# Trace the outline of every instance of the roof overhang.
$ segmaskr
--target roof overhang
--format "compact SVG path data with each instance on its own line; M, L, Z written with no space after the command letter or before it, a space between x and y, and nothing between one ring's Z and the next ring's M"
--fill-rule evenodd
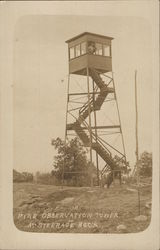
M102 35L88 32L84 32L66 41L66 43L70 43L70 42L75 40L85 35L90 35L95 36L101 38L110 39L108 40L112 40L115 38L111 37Z

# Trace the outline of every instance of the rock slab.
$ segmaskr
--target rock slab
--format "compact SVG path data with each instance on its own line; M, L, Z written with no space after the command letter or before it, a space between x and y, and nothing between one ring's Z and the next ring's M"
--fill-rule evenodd
M147 220L147 216L143 215L140 215L134 218L134 220L138 222L142 221L146 221Z
M123 231L127 229L127 227L125 225L121 224L117 226L117 230L119 231Z

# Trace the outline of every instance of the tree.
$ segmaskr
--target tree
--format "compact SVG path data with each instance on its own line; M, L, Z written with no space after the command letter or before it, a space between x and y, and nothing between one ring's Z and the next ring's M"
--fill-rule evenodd
M146 151L144 151L140 156L139 162L140 174L142 176L152 176L152 153L150 153Z
M79 186L86 185L90 185L90 175L91 171L96 170L93 164L90 164L90 163L87 159L86 151L81 143L77 137L68 142L67 144L58 137L57 139L52 139L52 144L57 151L58 154L54 157L54 161L53 165L54 169L52 171L52 175L55 175L60 181L62 178L63 170L64 168L64 175L63 177L67 184L77 185Z
M38 170L35 175L35 179L34 177L35 182L39 184L54 185L56 184L55 178L56 177L51 174L53 173L47 173L49 172L45 173L40 173Z
M129 163L127 160L126 162L124 157L121 157L117 155L115 155L114 158L113 158L117 166L117 168L121 170L124 174L128 174L131 170L129 164Z
M33 174L28 172L23 172L21 173L17 171L14 169L13 170L13 181L16 182L32 182L33 180Z

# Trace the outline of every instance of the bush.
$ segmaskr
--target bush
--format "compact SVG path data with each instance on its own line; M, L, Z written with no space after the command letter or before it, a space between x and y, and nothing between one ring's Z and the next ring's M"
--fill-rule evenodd
M145 177L145 176L147 177L152 176L152 153L147 153L149 152L145 151L141 154L139 162L140 170L140 175Z
M32 174L28 172L23 172L21 173L13 169L13 182L33 182L33 174Z
M87 159L86 153L86 149L83 146L78 138L76 137L70 141L66 144L64 141L59 138L55 139L52 140L52 144L57 151L57 155L54 157L54 161L53 165L54 169L51 172L53 176L54 176L61 182L62 178L63 170L64 172L63 178L64 180L64 185L75 186L90 186L91 182L91 172L92 170L92 174L96 173L96 169L94 165L90 163Z
M35 175L34 181L39 184L52 185L56 185L60 184L54 175L53 177L51 173L43 173L37 172Z

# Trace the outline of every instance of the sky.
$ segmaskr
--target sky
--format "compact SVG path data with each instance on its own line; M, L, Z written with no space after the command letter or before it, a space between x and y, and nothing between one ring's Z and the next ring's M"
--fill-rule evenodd
M54 148L51 145L51 139L59 137L64 138L65 128L65 118L67 94L68 58L68 49L65 41L83 32L87 31L113 37L112 46L112 60L115 84L120 113L126 151L128 162L129 160L132 167L135 162L135 114L134 91L134 78L135 70L137 70L138 98L139 126L139 150L141 154L145 150L152 152L152 102L153 80L152 64L153 56L153 47L152 28L150 24L147 20L138 17L86 16L74 15L76 16L42 15L30 15L20 18L15 27L14 42L14 81L13 85L14 101L14 168L19 171L28 171L34 173L37 171L47 172L52 170L53 158L55 154Z

